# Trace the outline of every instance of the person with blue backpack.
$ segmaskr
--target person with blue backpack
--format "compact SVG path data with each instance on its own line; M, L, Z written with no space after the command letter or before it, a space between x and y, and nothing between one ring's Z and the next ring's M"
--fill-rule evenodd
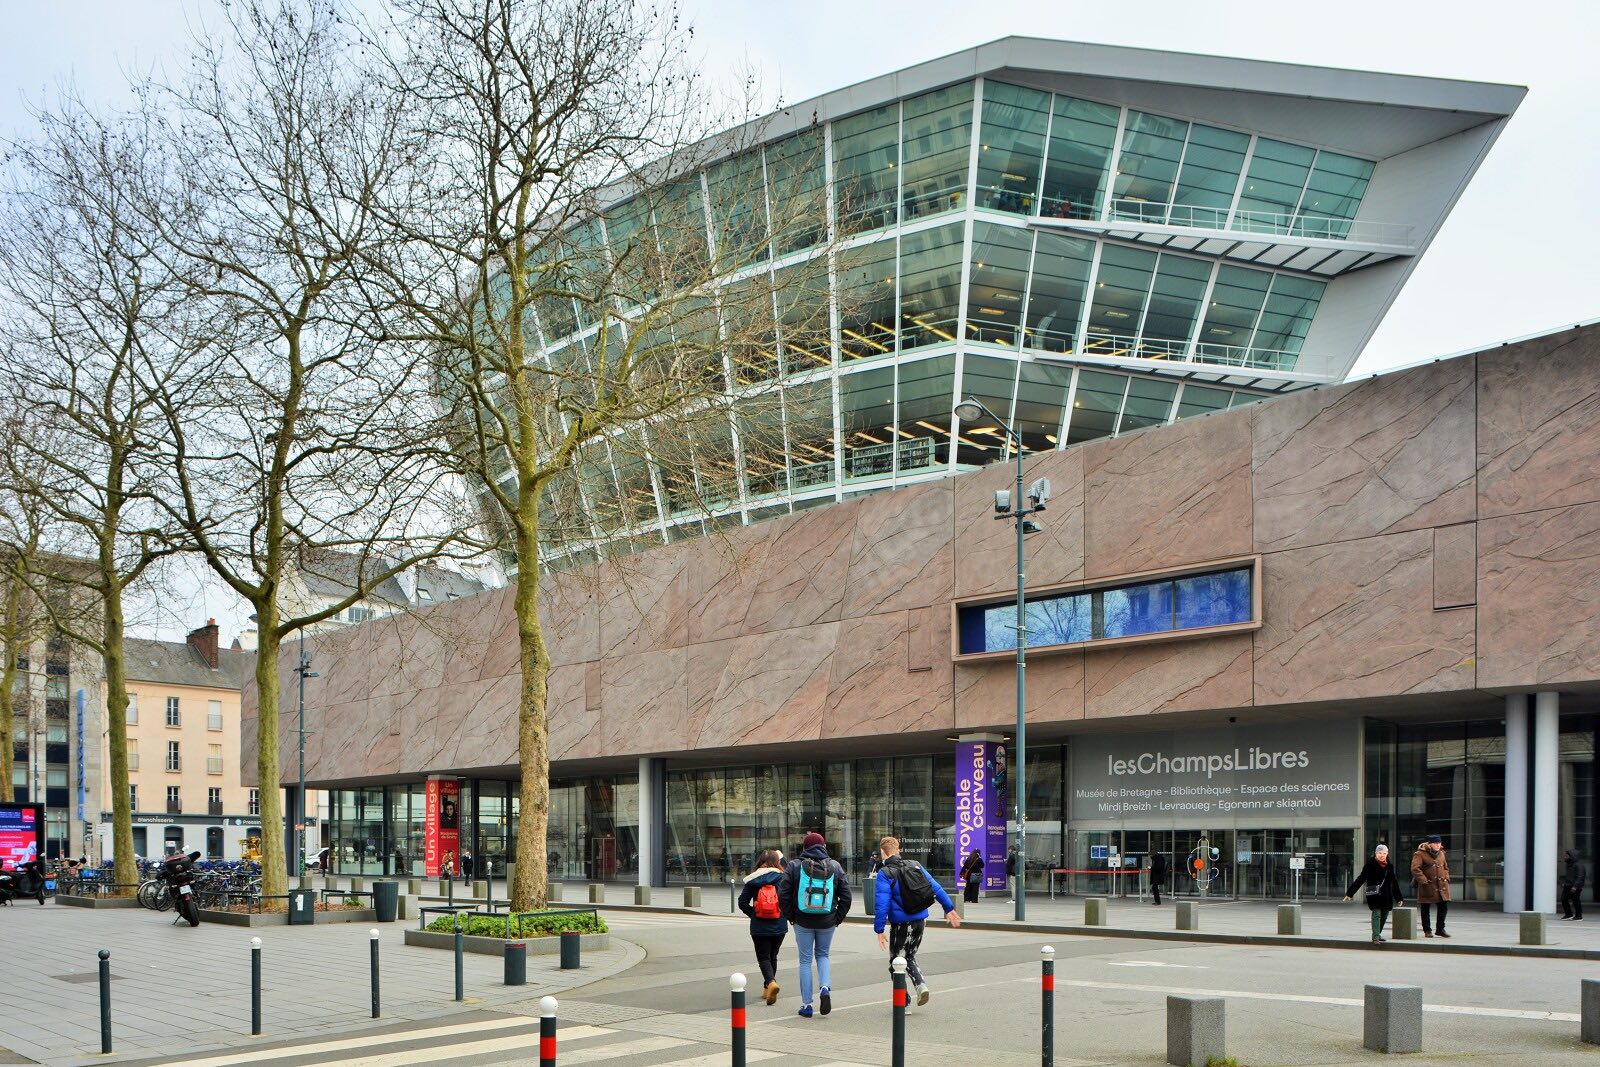
M813 1017L813 960L816 968L815 982L819 993L817 1008L824 1017L831 1012L830 965L829 955L834 932L848 913L852 900L851 890L842 868L828 853L824 836L812 831L804 836L800 855L786 865L782 891L784 915L793 926L800 967L801 1017Z
M930 908L937 902L943 910L946 922L953 928L959 928L961 920L953 903L944 889L919 863L901 856L898 838L887 836L879 842L884 865L878 879L875 903L874 926L880 949L888 948L892 962L896 956L905 958L907 974L917 994L916 1005L925 1007L930 997L930 992L917 958Z

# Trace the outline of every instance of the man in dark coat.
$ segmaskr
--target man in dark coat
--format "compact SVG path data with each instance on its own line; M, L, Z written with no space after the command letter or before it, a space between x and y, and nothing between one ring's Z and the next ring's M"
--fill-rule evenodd
M1560 897L1560 902L1563 914L1560 918L1579 921L1583 919L1581 896L1586 884L1586 867L1579 859L1576 851L1570 849L1565 852L1565 867L1563 872Z

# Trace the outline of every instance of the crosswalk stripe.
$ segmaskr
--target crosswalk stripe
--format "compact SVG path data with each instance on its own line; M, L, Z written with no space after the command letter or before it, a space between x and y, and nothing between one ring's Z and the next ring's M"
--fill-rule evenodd
M441 1038L457 1034L490 1031L518 1027L535 1028L531 1036L536 1037L537 1020L524 1017L508 1017L407 1031L381 1033L279 1049L259 1050L174 1062L167 1067L229 1067L266 1060L356 1049L383 1043ZM599 1033L610 1032L590 1027L585 1028Z
M587 1046L570 1052L558 1046L558 1063L563 1067L573 1064L588 1063L608 1060L613 1058L661 1051L691 1044L688 1040L666 1037L648 1037L633 1040L594 1046ZM452 1058L458 1053L451 1049ZM726 1052L722 1058L727 1059Z
M713 1054L697 1055L688 1059L666 1061L656 1067L725 1067L730 1061L730 1051L722 1051ZM746 1052L746 1061L752 1063L776 1058L787 1054L773 1051L751 1049ZM861 1065L834 1065L834 1067L861 1067Z
M502 1038L435 1046L425 1050L415 1048L381 1055L333 1061L321 1061L320 1067L405 1067L426 1060L418 1054L427 1051L452 1059L516 1050L536 1052L538 1044L537 1032ZM578 1026L570 1028L565 1035L567 1040L574 1040L613 1032L600 1028ZM582 1062L580 1053L561 1055L561 1062Z

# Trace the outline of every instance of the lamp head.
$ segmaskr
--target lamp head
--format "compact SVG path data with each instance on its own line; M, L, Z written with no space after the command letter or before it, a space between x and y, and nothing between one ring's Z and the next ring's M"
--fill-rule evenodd
M969 397L956 405L954 409L955 415L964 422L970 422L980 420L984 414L982 406L974 399Z

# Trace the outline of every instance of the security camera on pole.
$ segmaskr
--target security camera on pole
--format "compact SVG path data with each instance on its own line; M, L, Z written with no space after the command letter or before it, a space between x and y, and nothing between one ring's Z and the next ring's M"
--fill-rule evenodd
M997 521L1012 520L1016 529L1016 709L1015 771L1015 812L1018 831L1018 871L1014 918L1018 922L1026 920L1026 730L1025 707L1026 679L1026 611L1024 538L1027 534L1041 531L1041 527L1028 517L1045 509L1052 490L1047 478L1036 479L1024 494L1023 439L1020 433L972 396L955 406L954 414L961 421L971 423L986 416L1005 432L1016 457L1016 491L1002 490L995 493L994 517Z

